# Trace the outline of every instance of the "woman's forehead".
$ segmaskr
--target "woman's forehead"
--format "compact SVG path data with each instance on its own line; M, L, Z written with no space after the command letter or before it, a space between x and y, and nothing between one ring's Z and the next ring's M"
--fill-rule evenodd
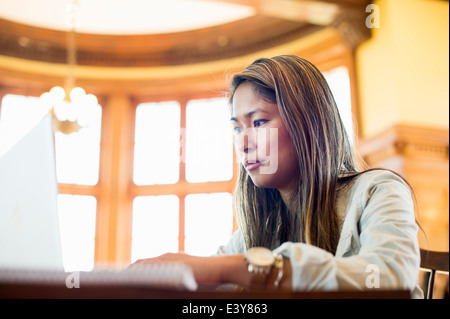
M252 115L260 112L264 113L268 113L279 112L276 104L267 100L262 96L255 90L253 88L250 84L246 83L239 86L235 91L231 107L232 115L234 117L242 116L249 117L248 115Z

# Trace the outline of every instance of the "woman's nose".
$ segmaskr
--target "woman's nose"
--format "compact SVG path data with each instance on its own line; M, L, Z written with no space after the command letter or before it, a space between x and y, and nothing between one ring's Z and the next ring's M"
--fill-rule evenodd
M246 129L244 129L240 134L236 136L235 145L236 143L236 149L241 153L248 153L256 149L255 132L250 128Z

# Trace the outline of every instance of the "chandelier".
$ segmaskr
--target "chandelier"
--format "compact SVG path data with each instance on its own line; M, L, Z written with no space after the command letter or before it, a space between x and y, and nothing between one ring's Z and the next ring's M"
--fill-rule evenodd
M87 126L89 110L99 102L95 95L91 94L86 94L85 90L76 86L75 72L75 68L77 61L77 53L76 30L78 22L78 13L79 7L78 0L72 0L67 7L66 18L66 23L69 29L68 36L67 63L67 73L64 84L64 88L60 86L56 86L41 95L41 100L49 109L53 119L53 124L55 132L60 132L64 134L70 134L78 131L83 127Z

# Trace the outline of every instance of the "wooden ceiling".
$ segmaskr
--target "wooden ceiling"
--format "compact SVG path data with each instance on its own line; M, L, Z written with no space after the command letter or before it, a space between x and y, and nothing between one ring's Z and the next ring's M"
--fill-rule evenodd
M328 27L334 27L341 31L344 39L348 39L350 47L368 37L369 31L364 26L365 8L370 1L352 0L339 1L335 0L308 1L304 0L245 0L238 3L255 7L256 15L248 18L217 26L183 32L147 35L119 35L77 34L77 64L89 66L134 67L172 66L212 61L236 57L260 51L295 40ZM60 63L67 63L67 32L41 28L0 19L0 55L45 62ZM314 13L321 9L321 19L314 18ZM228 2L237 2L233 0L220 0Z
M82 65L111 66L158 66L188 64L234 57L261 50L294 40L318 30L323 27L301 22L289 21L259 15L223 25L197 30L167 34L145 35L107 35L77 34L77 64ZM5 20L0 20L0 54L38 61L61 63L67 63L67 32L34 27Z

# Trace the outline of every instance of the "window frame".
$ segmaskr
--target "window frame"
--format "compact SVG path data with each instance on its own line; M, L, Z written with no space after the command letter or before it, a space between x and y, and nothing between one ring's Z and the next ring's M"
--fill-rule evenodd
M176 195L179 199L179 226L178 249L181 253L185 248L185 199L188 194L204 194L228 192L232 194L236 183L239 166L236 155L233 149L233 177L227 181L205 182L199 182L191 183L186 180L186 166L183 160L179 160L179 180L175 183L171 184L145 185L137 185L132 182L132 175L129 185L129 196L131 201L138 196ZM135 118L136 110L139 104L144 103L154 102L177 101L180 106L180 129L186 129L186 117L187 105L189 101L199 99L205 99L223 97L222 95L206 93L187 96L168 96L161 98L144 97L133 99L133 113ZM183 151L186 147L186 139L180 139L180 157ZM233 220L234 230L238 227L234 216ZM134 138L134 124L133 126L133 140Z

